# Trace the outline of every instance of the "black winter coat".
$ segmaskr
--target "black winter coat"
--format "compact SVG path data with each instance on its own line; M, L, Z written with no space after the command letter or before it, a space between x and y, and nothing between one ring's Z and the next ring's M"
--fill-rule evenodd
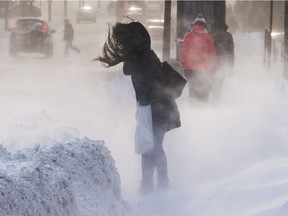
M224 30L220 29L215 29L211 34L214 40L215 48L216 48L216 52L220 61L220 64L227 64L231 66L233 66L234 62L234 57L235 59L234 52L234 43L232 35L228 32Z
M64 35L63 40L66 41L73 41L74 39L74 30L71 24L72 23L65 23L64 28Z
M162 68L162 64L156 55L152 50L148 50L134 56L137 56L132 60L124 61L123 71L125 75L131 75L132 82L135 92L136 96L136 100L142 105L146 105L151 104L152 115L153 129L158 128L167 131L181 126L180 117L177 105L174 98L169 95L165 93L165 89L162 88L161 81L163 78Z

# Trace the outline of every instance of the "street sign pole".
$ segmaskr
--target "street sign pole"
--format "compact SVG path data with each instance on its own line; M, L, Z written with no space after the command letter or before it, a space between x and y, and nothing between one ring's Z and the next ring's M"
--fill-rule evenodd
M171 30L171 0L165 0L164 19L164 24L163 41L162 58L163 62L164 61L170 60L170 48Z
M284 15L285 13L284 22L284 77L287 81L288 79L288 1L285 1L285 11Z

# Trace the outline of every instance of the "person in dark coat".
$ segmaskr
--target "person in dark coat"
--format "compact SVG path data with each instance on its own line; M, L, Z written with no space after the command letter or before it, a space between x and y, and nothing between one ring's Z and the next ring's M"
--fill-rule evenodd
M124 61L123 70L124 74L131 76L132 83L134 88L137 102L142 106L151 105L153 130L153 135L154 139L153 148L142 154L142 178L140 190L144 193L149 193L153 188L153 175L155 167L158 175L158 187L168 187L169 183L167 167L167 159L163 147L163 140L166 132L175 128L180 127L181 123L178 108L174 98L171 97L160 85L162 77L161 69L162 63L151 48L151 41L150 36L146 28L140 22L132 22L127 24L121 23L116 23L109 31L108 38L103 49L103 55L95 59L99 61L106 67L113 66Z
M219 67L215 74L215 76L213 86L213 95L212 100L213 98L214 103L218 103L221 98L221 94L222 88L225 78L231 76L233 72L234 61L235 57L234 50L234 42L232 34L227 31L228 27L226 23L222 21L216 21L212 23L211 28L211 34L213 38L217 55L218 57L219 63Z
M69 20L70 19L66 19L68 18L64 19L64 34L63 41L66 41L65 46L65 55L66 57L69 53L69 49L71 49L77 53L78 54L80 53L80 49L72 45L74 38L74 30L72 25Z

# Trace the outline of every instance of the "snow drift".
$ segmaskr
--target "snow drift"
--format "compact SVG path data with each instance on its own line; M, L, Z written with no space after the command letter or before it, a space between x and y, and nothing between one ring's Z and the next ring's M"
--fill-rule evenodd
M14 153L10 153L0 144L0 215L10 216L29 215L39 215L43 216L50 215L56 216L99 215L103 216L122 215L127 209L121 198L120 178L113 159L103 141L93 141L87 138L73 140L65 144L57 143L51 146L42 146L38 145L31 149L26 149Z

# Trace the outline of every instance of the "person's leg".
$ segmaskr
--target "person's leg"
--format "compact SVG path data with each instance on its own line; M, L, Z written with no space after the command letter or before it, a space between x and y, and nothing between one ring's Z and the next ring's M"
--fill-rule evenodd
M166 155L163 148L163 141L165 133L163 130L159 129L154 129L154 144L153 148L146 153L142 155L142 176L141 189L142 193L149 193L153 188L153 179L154 169L156 168L157 173L158 177L158 186L161 187L168 187L169 185L168 171L167 164L167 160Z
M80 51L80 49L76 47L73 45L72 46L72 41L70 47L73 51L77 52L78 55Z
M211 102L213 105L217 105L220 101L222 96L222 92L223 80L218 79L218 77L215 77L212 88L212 95Z
M164 131L160 129L156 129L155 131L154 129L154 155L153 153L156 169L158 176L158 186L161 187L168 187L169 185L168 171L167 164L167 158L165 152L163 148L163 141L165 133Z
M208 72L197 72L199 73L195 74L195 81L198 83L194 83L195 87L197 88L196 90L197 94L197 98L200 102L205 103L207 103L209 100L211 95L212 89L212 73Z
M187 79L189 91L189 95L190 99L195 100L196 98L198 101L201 96L202 89L201 88L201 80L199 76L199 72L190 70L184 72L185 74L186 79Z
M197 72L196 71L188 70L186 71L184 71L185 77L186 77L189 91L189 103L191 103L191 105L196 106L202 105L201 96L202 89L201 88L201 81Z
M154 157L153 156L152 151L150 151L146 152L148 153L142 154L142 178L141 187L140 189L143 194L149 193L153 188L153 175L155 167Z
M69 53L70 42L68 41L66 41L65 46L65 55L68 55Z

